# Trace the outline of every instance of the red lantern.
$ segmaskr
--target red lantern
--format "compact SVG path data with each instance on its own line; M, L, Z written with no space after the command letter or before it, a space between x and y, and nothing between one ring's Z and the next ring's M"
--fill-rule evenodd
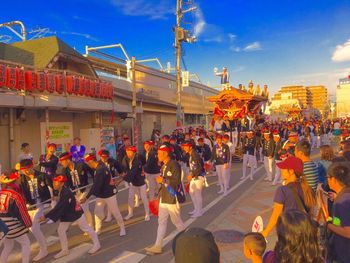
M84 95L84 89L85 79L83 77L79 77L79 84L78 95Z
M4 64L0 64L0 86L5 86L6 82L6 66Z
M16 84L16 89L21 90L25 90L25 77L24 70L20 68L16 68L17 81Z
M46 88L46 74L43 72L39 72L41 73L37 73L37 88L40 92L44 92Z
M66 85L67 91L68 94L72 94L73 92L73 84L74 86L73 81L73 76L67 76L66 79L67 87Z
M114 91L112 82L111 84L110 82L108 85L108 87L107 92L108 90L107 97L109 99L113 99L114 92L113 94Z
M95 90L94 97L99 98L100 98L101 92L100 82L98 81L96 81L95 84Z
M46 77L46 90L51 93L53 93L55 90L55 75L53 74L47 74Z
M62 94L66 89L66 80L64 75L62 74L57 74L55 77L56 91L57 93Z
M73 94L77 95L79 94L80 84L80 78L78 77L73 77Z
M31 92L35 90L36 88L36 73L32 71L25 71L25 88L26 90Z
M160 201L157 197L157 199L150 200L149 203L149 208L151 212L154 216L158 216L159 210L159 201Z
M89 96L90 94L90 80L88 79L84 79L84 91L83 93L85 96Z
M16 68L8 67L7 66L6 75L6 87L9 88L13 89L16 88L17 76L16 72Z
M90 84L89 96L94 97L95 93L94 91L95 89L95 82L93 80L89 80Z

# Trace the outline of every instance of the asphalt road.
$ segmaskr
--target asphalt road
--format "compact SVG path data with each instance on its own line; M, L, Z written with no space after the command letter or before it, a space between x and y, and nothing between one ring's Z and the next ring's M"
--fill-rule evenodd
M171 247L172 239L176 233L175 228L169 219L168 224L167 235L163 249L164 253L160 255L150 256L145 253L144 248L151 245L155 242L157 227L157 217L152 217L149 222L144 222L144 210L141 201L140 206L134 210L134 217L130 220L126 221L126 227L127 235L123 237L119 237L119 228L117 224L114 220L110 223L104 223L100 237L102 249L91 257L87 252L91 246L91 242L88 236L84 236L77 226L71 226L68 231L70 255L58 260L54 260L53 256L60 251L60 247L57 236L57 223L42 225L43 232L49 244L49 249L50 255L40 262L53 262L57 263L64 262L74 262L81 263L96 262L100 263L109 262L116 262L120 263L124 262L133 263L133 262L152 263L170 262L173 258ZM253 181L249 180L241 181L242 171L242 163L232 163L232 175L230 185L230 193L225 197L218 194L219 188L217 185L217 176L208 176L207 179L210 186L203 189L203 205L205 213L202 217L195 219L190 218L188 214L193 208L188 194L186 203L181 205L181 216L186 226L206 227L223 211L240 197L245 192L252 188L259 177L264 176L265 172L261 164L256 172ZM117 196L120 209L123 216L127 216L127 199L128 191L121 189ZM14 263L21 262L21 254L18 246L12 254L9 262ZM32 242L32 258L38 253L38 247L30 234ZM90 206L91 211L93 211L94 203L92 202Z

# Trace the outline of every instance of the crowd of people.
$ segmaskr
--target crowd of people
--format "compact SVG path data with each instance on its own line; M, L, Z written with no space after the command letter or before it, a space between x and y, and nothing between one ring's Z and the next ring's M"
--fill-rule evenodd
M188 191L193 205L192 218L197 218L203 215L202 189L208 186L206 177L210 172L218 177L218 194L227 196L232 175L231 168L236 160L243 162L241 180L253 180L258 163L264 164L266 175L265 180L277 185L272 216L263 233L248 233L244 241L244 254L254 262L324 262L328 258L334 262L345 263L350 257L350 215L349 211L350 199L350 142L347 138L350 123L346 120L325 121L259 122L232 122L224 119L220 130L205 131L203 127L174 130L172 134L162 134L155 129L150 139L144 142L141 150L131 143L127 136L111 140L104 148L95 153L87 153L79 138L74 138L74 145L58 156L55 155L56 145L49 142L45 153L36 160L30 152L30 144L23 143L19 162L14 169L1 175L0 218L7 227L5 236L2 240L1 262L6 262L14 246L14 240L22 247L22 262L30 262L30 243L28 232L32 233L39 245L39 252L32 260L37 261L44 259L49 254L41 223L59 221L57 232L62 250L53 257L60 258L69 254L69 250L66 231L75 221L80 229L91 237L93 245L89 252L94 255L101 247L99 239L104 221L111 221L114 216L120 230L120 236L128 235L123 221L131 220L141 198L144 209L144 220L149 221L152 214L158 215L158 229L154 245L144 248L148 254L161 254L169 217L180 233L178 240L184 239L191 240L190 236L202 233L205 238L212 240L207 232L186 229L181 218L181 206ZM118 206L117 189L122 182L128 190L128 214L123 218ZM275 227L277 231L278 239L275 249L264 254L265 240ZM321 244L315 221L325 226L331 238L327 237L325 244ZM320 147L321 161L312 160L311 150ZM178 258L184 254L177 251L181 245L174 252L176 262L186 262ZM89 198L96 197L94 212L90 210ZM213 244L212 249L219 258L220 254ZM332 150L335 145L337 154Z

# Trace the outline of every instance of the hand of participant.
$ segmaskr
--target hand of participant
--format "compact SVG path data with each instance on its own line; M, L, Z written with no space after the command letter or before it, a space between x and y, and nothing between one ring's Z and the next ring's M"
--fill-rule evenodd
M41 216L39 219L39 222L45 222L46 220L45 216Z
M187 178L187 179L189 183L192 179L192 175L189 175Z
M86 199L88 198L84 197L80 199L80 203L83 204L88 200Z
M228 163L225 163L224 165L224 169L228 169L229 165L228 167Z
M156 181L158 184L162 184L163 180L164 179L160 176L157 176L156 179Z

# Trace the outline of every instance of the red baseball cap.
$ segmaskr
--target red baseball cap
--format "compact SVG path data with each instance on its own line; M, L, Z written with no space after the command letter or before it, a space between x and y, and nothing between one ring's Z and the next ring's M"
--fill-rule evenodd
M86 155L85 154L84 160L85 158L85 162L88 162L92 160L96 160L96 155L95 155L91 153Z
M67 180L67 178L66 177L62 175L59 175L55 177L52 179L54 182L66 182Z
M289 156L288 158L283 161L276 164L280 169L288 169L293 170L300 173L303 173L304 168L302 160L298 158L293 156Z
M137 150L136 146L128 146L127 148L126 146L126 151L138 152L137 151Z

